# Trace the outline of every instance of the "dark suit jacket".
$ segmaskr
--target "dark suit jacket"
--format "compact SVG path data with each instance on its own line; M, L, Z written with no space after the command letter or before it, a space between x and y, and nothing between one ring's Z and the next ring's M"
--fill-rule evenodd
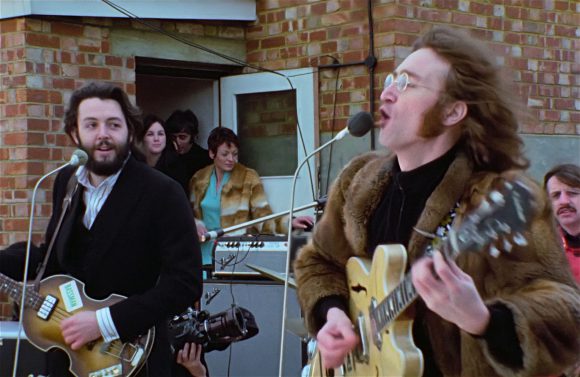
M114 187L91 227L92 246L85 261L83 269L75 268L70 261L74 259L73 251L68 246L75 221L75 214L80 213L78 206L82 205L82 185L73 197L71 208L65 217L49 262L45 276L62 273L74 276L86 284L86 294L95 299L104 299L112 293L124 295L127 299L110 307L111 315L122 341L128 341L145 332L152 326L161 324L171 316L180 313L200 298L202 286L201 269L201 256L192 212L185 194L177 182L143 163L130 158L123 169ZM53 214L50 220L46 236L46 244L48 244L59 218L68 180L74 172L74 167L61 170L55 181L53 195ZM160 333L148 362L148 371L151 376L158 375L156 371L168 370L170 363L168 343L161 325ZM45 250L41 248L36 250L37 254ZM40 260L37 255L32 260Z

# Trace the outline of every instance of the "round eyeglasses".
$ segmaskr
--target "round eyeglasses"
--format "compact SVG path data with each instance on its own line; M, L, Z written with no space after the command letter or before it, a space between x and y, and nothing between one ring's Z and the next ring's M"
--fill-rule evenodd
M392 73L388 74L384 82L384 89L386 89L390 87L393 83L396 83L396 87L399 92L401 92L405 91L407 87L410 83L408 74L405 72L402 73L396 76Z
M412 83L409 78L409 76L405 71L397 75L390 72L386 78L384 84L384 89L389 88L395 82L397 90L401 93L405 91L409 87L420 87L435 92L439 92L441 91L423 85L417 84L414 82Z

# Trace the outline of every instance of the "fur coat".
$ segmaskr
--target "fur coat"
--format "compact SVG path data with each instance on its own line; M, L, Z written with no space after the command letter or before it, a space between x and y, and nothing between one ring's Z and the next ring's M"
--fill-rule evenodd
M257 172L237 162L232 171L229 179L223 187L221 194L221 227L226 228L266 216L271 215L272 211L267 200L264 189ZM191 196L190 200L194 211L194 216L198 219L203 219L203 213L200 205L210 184L210 178L215 166L212 164L196 172L190 182ZM247 229L246 233L258 233L263 234L286 233L286 227L287 216L257 224Z
M485 340L474 337L428 310L425 319L436 361L444 376L532 376L558 374L580 354L580 291L573 279L555 229L549 202L536 184L516 172L496 173L474 173L466 157L459 154L449 168L442 181L429 198L415 228L432 233L459 199L460 203L453 226L457 227L465 213L477 206L493 184L505 178L520 178L533 188L538 203L535 217L529 220L529 230L525 233L529 245L512 248L510 253L503 253L496 259L485 253L462 253L457 260L457 265L472 277L478 290L486 304L502 303L513 312L517 335L523 352L523 369L514 370L501 363L490 354ZM313 308L321 298L332 295L348 297L348 290L345 279L345 265L350 256L367 257L368 223L389 181L394 158L383 153L369 153L356 158L345 167L332 187L323 217L316 225L312 239L301 249L294 266L298 287L299 300L310 332L316 332ZM414 231L407 247L409 265L419 258L431 240Z

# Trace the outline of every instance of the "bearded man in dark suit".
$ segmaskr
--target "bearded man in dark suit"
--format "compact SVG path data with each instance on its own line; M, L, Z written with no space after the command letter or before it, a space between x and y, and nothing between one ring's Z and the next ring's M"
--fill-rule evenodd
M182 311L200 298L202 286L200 252L194 220L186 196L178 183L135 159L131 152L134 138L141 125L139 110L131 104L125 92L109 84L92 83L73 92L65 117L65 132L78 147L86 151L89 157L86 165L79 168L67 167L58 174L53 188L53 212L46 235L47 245L55 232L69 180L76 178L79 184L55 241L44 276L67 274L85 283L86 294L94 299L104 299L113 293L127 296L125 300L97 310L82 310L61 321L60 327L65 343L74 351L101 337L107 342L118 339L125 343L155 327L156 337L152 352L139 375L158 376L169 376L172 359L165 323L169 317ZM15 278L22 278L23 253L6 251L0 254L0 265L5 273ZM48 371L52 377L68 374L68 361L62 352L49 352ZM43 260L46 247L31 248L31 272Z

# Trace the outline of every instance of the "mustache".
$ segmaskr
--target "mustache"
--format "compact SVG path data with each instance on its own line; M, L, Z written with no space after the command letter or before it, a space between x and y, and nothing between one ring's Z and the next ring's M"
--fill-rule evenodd
M110 147L114 145L107 139L105 139L100 141L93 147L96 149L97 149L104 146L105 147Z
M576 211L576 208L570 205L565 205L558 208L556 213L559 214L560 214L560 212L565 210L572 211Z

